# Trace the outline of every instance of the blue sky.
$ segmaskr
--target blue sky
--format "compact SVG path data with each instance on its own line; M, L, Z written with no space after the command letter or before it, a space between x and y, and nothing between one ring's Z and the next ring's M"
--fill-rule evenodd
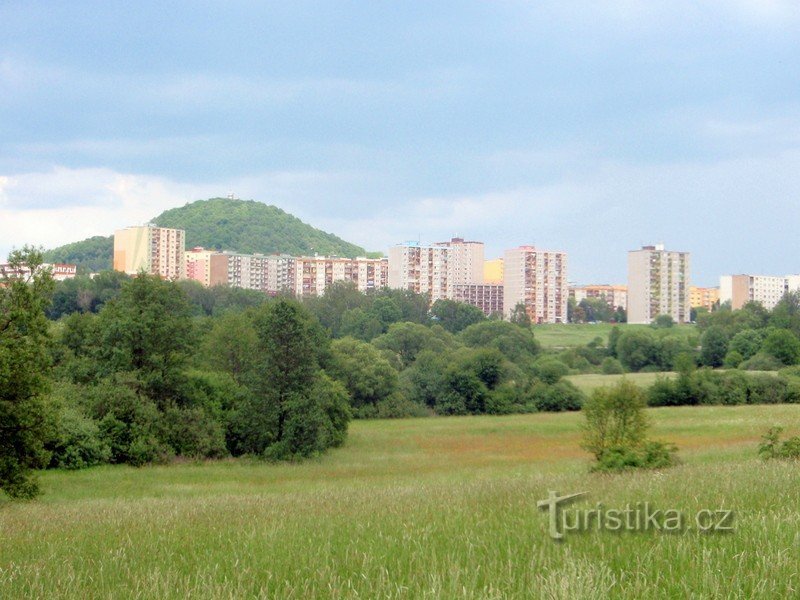
M570 279L584 283L625 281L626 251L655 241L693 254L693 281L716 286L720 273L800 273L800 4L789 0L550 2L302 2L5 2L0 8L0 254L25 243L53 246L147 220L167 208L228 192L278 205L310 223L376 251L410 238L433 242L455 234L487 242L487 256L500 255L504 248L530 243L570 253Z

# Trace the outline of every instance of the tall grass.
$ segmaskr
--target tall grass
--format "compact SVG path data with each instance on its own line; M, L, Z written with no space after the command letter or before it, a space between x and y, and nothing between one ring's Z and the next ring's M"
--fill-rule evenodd
M72 473L52 472L42 475L46 494L41 501L23 504L0 503L0 598L632 598L797 598L800 588L800 469L796 463L757 460L754 449L761 432L777 422L800 431L800 405L650 409L654 436L679 443L684 464L671 470L610 476L587 474L587 457L578 448L580 417L574 414L355 422L347 445L318 460L292 466L230 461L143 468L105 467ZM735 510L735 531L724 536L688 531L678 534L589 532L572 534L561 544L547 537L547 516L535 507L550 489L565 492L590 491L576 506L619 506L640 501L693 513L702 508Z

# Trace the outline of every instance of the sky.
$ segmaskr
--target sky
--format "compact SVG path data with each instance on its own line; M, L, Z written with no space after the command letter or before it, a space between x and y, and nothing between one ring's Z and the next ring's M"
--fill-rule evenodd
M485 241L487 258L501 255L504 249L526 244L568 252L570 280L581 283L622 283L626 279L627 251L662 241L670 249L692 252L692 283L715 286L723 273L800 274L800 3L793 0L435 1L268 1L50 2L3 0L0 4L0 255L28 243L50 247L147 221L169 207L227 194L277 205L311 224L374 251L408 240L441 241L455 235Z

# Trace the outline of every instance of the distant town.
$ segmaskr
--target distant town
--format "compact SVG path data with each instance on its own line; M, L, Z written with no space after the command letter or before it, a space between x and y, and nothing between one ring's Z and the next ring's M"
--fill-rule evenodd
M454 237L448 241L427 244L408 242L392 246L384 258L321 256L294 256L287 254L249 254L198 247L185 249L186 231L149 224L117 230L114 236L113 269L131 275L143 272L172 280L194 280L207 287L220 285L259 291L269 295L288 293L298 297L319 296L334 282L351 281L361 293L384 288L405 289L429 296L431 303L443 298L476 306L488 316L510 316L515 309L522 306L533 323L566 323L573 320L571 313L586 300L602 301L616 320L637 324L650 324L660 315L669 315L675 323L690 323L698 310L710 312L727 302L733 310L755 301L770 311L787 292L800 290L800 275L773 276L740 274L720 276L720 287L691 286L690 253L665 249L663 244L649 245L628 252L628 284L598 284L576 285L569 282L567 253L528 245L506 250L502 257L486 259L483 242ZM77 267L70 264L48 264L57 282L77 276ZM0 265L0 273L7 270L7 265Z

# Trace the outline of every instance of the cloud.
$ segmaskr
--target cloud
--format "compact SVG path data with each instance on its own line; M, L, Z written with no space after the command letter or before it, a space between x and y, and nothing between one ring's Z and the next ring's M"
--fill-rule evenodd
M108 235L118 228L146 222L165 210L199 199L226 195L231 191L241 198L261 199L277 204L301 217L313 219L314 210L305 206L305 199L324 197L323 190L350 180L347 174L301 171L272 172L224 181L192 183L181 183L164 177L119 172L104 168L75 169L57 167L46 172L32 172L0 176L0 255L4 256L13 247L32 244L50 248L96 235Z

